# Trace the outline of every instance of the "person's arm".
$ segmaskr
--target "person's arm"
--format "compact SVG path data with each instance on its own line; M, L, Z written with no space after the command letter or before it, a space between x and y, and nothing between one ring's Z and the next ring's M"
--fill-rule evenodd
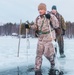
M61 15L61 21L62 31L62 35L65 35L66 28L66 24L63 17Z
M58 20L55 16L51 14L51 16L50 20L52 23L54 29L55 29L59 28L59 24Z
M36 20L33 25L30 26L30 28L37 30L37 25Z
M63 31L64 30L66 30L66 24L63 17L61 15L61 22Z
M35 22L31 24L29 23L25 24L25 28L30 29L30 28L33 29L37 29L37 22L35 20Z

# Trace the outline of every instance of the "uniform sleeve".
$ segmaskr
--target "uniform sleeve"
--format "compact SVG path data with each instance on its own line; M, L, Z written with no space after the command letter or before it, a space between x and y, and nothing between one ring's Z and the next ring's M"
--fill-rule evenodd
M58 20L55 16L51 14L51 18L50 21L51 21L53 26L55 29L59 28L59 24Z
M36 19L34 23L31 27L32 29L36 29L37 31L37 22Z
M63 31L64 30L66 30L66 24L63 17L61 15L61 22Z

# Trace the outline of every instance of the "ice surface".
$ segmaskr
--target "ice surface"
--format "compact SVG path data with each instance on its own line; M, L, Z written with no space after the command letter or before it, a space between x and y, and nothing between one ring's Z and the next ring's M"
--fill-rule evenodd
M35 61L36 51L37 43L38 39L36 38L29 38L30 45L30 49L27 49L26 45L27 47L27 39L23 38L21 38L20 47L19 57L17 57L18 47L19 38L15 37L11 36L13 37L9 36L1 36L0 39L0 72L15 68L17 68L17 66L22 67L20 66L25 66L24 68L28 66L30 67L31 65L33 69L34 67ZM66 58L64 59L59 58L60 54L59 56L59 50L57 54L57 59L60 65L60 68L66 73L63 75L73 75L74 73L74 63L73 65L74 61L74 39L67 39L67 37L64 41L65 45L65 49L64 47ZM45 74L45 71L48 71L50 67L50 64L48 60L43 56L43 59L42 68ZM58 65L58 63L55 64Z

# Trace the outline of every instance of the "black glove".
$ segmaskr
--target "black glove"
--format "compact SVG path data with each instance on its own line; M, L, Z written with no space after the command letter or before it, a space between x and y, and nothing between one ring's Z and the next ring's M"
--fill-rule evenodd
M65 30L63 28L62 32L63 30L62 35L65 35Z
M46 18L49 19L51 18L50 14L45 14Z
M29 29L31 27L27 24L25 24L25 28Z

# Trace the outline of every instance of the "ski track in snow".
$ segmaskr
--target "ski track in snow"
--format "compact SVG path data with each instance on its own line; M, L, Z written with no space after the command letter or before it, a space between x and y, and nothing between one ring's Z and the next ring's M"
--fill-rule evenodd
M30 49L27 49L27 39L21 38L20 46L20 50L19 57L17 57L18 47L19 38L15 37L11 36L13 37L9 36L1 36L0 39L0 72L3 71L8 70L6 69L10 69L17 68L17 65L19 67L23 66L23 65L27 67L27 66L34 65L31 67L34 67L35 61L36 52L37 42L37 38L29 38L30 44ZM74 70L74 64L73 66L74 58L74 39L68 39L66 37L64 41L65 45L65 49L64 47L66 58L64 59L59 58L60 54L59 56L59 52L58 50L57 57L58 59L57 60L59 61L61 68L61 69L65 71L65 75L73 75L74 73L73 74ZM47 69L47 71L50 67L50 64L48 60L43 56L42 70L45 66Z

